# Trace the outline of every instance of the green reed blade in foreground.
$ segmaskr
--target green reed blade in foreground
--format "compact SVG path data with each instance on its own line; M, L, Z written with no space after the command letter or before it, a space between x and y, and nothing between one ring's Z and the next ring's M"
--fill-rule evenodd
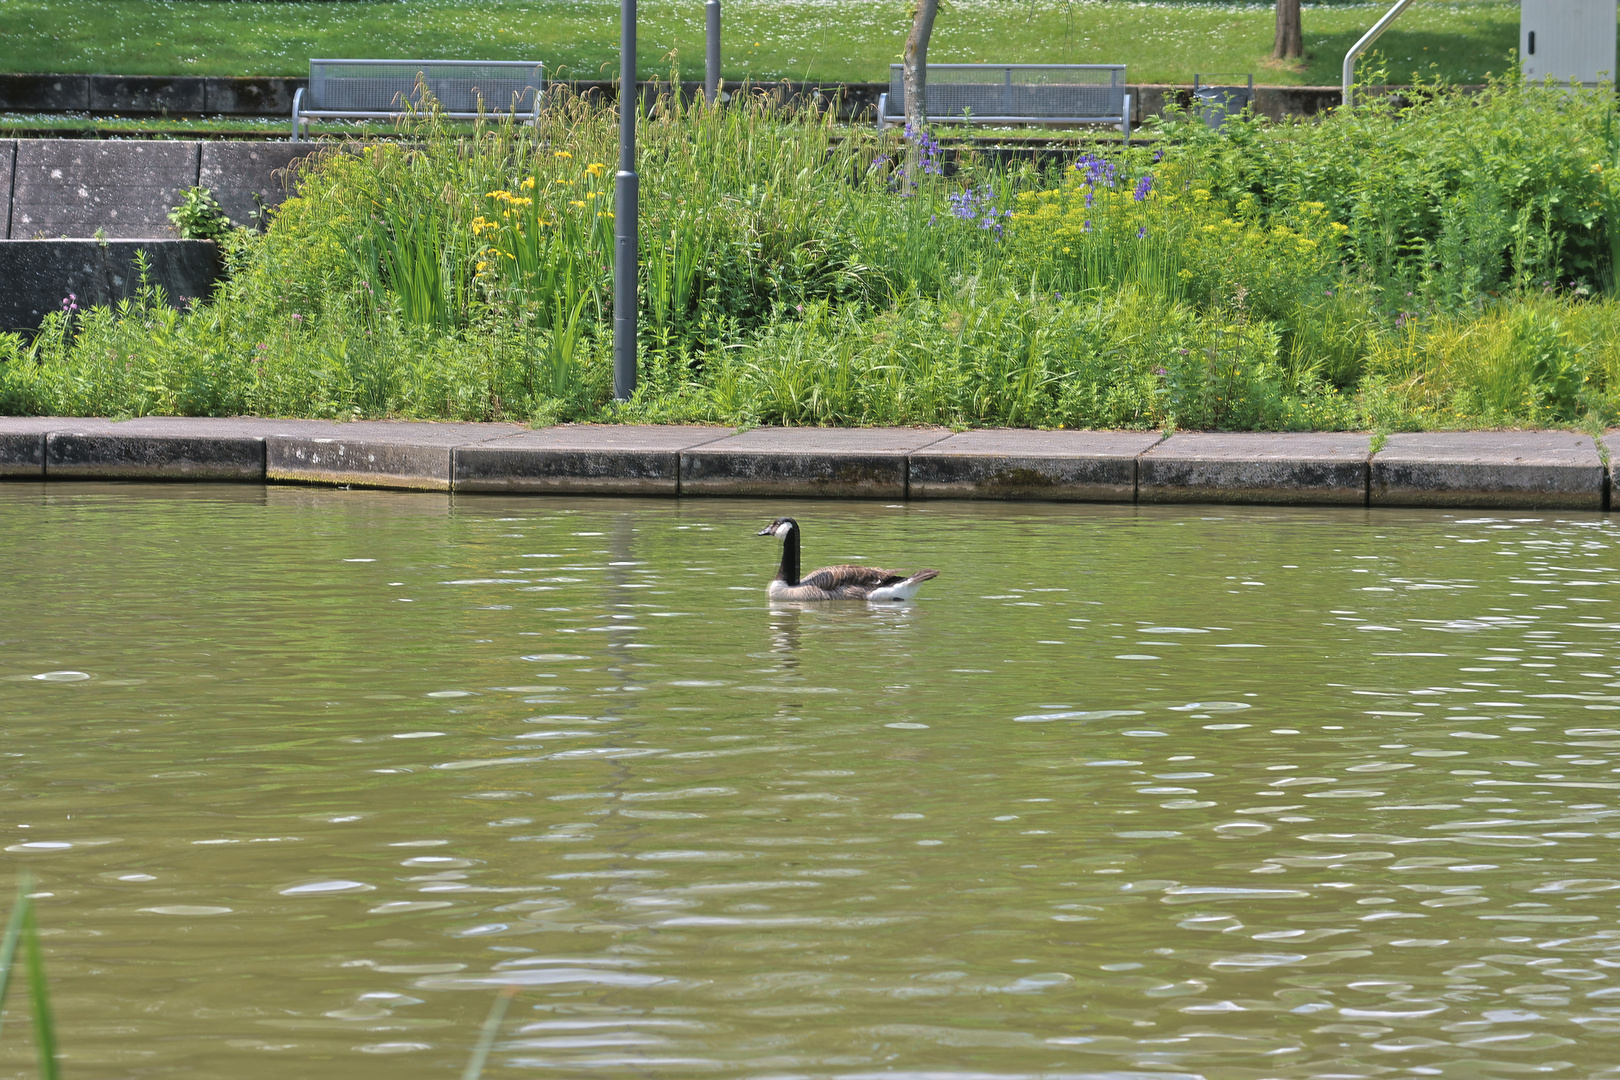
M483 1067L492 1048L507 1009L512 999L517 994L517 987L508 987L503 989L498 995L482 1027L478 1041L474 1048L460 1080L480 1080Z
M0 939L0 1030L3 1030L4 1013L3 1007L9 985L12 968L25 921L32 903L28 896L31 884L29 876L25 874L20 878L18 899L8 920L3 939Z
M4 937L0 942L0 1008L4 1003L19 944L23 947L27 971L28 989L39 1060L39 1075L45 1080L58 1080L60 1073L57 1058L54 1024L49 1004L47 981L31 895L33 884L30 876L24 873L19 880L17 901L8 921Z

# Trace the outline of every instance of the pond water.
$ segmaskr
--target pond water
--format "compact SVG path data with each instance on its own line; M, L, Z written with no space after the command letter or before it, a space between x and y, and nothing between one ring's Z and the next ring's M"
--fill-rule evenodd
M86 1078L442 1077L458 1075L498 987L520 986L485 1076L1015 1078L1620 1077L1619 668L1616 527L1599 515L467 497L283 488L14 483L0 487L0 905L25 869L34 879L68 1076ZM942 571L913 606L770 608L764 594L778 545L753 533L784 512L804 523L807 565L859 560ZM15 992L0 1045L0 1077L33 1076L23 997Z

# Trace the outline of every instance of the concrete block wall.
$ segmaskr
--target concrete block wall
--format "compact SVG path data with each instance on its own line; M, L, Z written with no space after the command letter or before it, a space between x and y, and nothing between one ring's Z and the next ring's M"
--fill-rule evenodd
M4 74L0 76L0 111L33 112L108 112L130 114L210 114L260 116L290 116L292 93L309 82L306 78Z
M19 140L17 149L8 239L34 239L93 236L100 228L108 238L172 236L166 214L180 201L182 191L196 183L201 144L193 142L142 141L108 142L82 140Z
M311 145L280 142L203 142L200 151L197 184L209 188L228 216L237 225L254 228L257 224L254 214L260 207L269 208L280 204L290 193L298 163L319 150Z
M134 295L140 283L135 254L143 251L149 264L151 281L163 287L173 305L209 295L221 271L218 246L210 241L169 239L99 241L91 239L17 240L0 243L0 331L36 328L48 312L59 310L69 295L80 309L111 304Z
M239 224L250 225L257 205L277 206L288 194L287 168L318 149L310 144L141 140L81 140L31 139L0 142L0 219L5 225L4 239L39 239L94 236L99 228L106 238L173 237L168 212L180 202L183 190L199 184L211 188L229 217Z
M16 149L16 140L0 140L0 227L5 229L5 233L0 233L0 237L10 237L10 218Z

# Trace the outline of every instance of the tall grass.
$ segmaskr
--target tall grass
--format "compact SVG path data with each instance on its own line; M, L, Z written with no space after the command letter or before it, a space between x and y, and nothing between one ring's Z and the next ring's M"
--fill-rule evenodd
M399 142L332 145L307 166L265 235L236 234L228 242L229 278L211 301L177 313L151 284L117 307L51 315L34 338L0 337L0 412L235 414L878 424L1278 428L1606 422L1620 411L1613 341L1620 157L1613 102L1593 94L1502 81L1471 97L1432 85L1406 104L1388 101L1308 125L1237 119L1218 132L1172 115L1154 147L1093 148L1039 166L941 150L929 135L842 128L812 102L787 108L759 87L716 109L668 94L643 102L640 390L628 407L610 405L613 109L587 99L557 95L536 127L485 122L471 136L448 131L432 110L410 120Z
M32 882L29 875L24 874L19 878L18 894L0 942L0 1006L4 1006L20 947L22 952L41 1080L59 1080L60 1075L53 1018L50 1007L47 981L32 897Z

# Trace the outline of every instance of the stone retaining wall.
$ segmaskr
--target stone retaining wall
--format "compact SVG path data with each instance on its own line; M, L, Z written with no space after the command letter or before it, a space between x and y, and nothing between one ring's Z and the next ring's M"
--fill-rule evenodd
M137 252L146 253L151 283L163 288L171 305L182 306L188 300L208 297L221 272L219 247L211 241L170 239L100 241L85 239L0 241L0 331L37 329L46 314L74 302L80 309L113 304L136 293L140 283L136 260Z
M228 215L239 224L250 224L257 205L277 206L288 194L288 168L319 149L313 145L276 142L206 142L200 141L23 139L0 141L0 222L5 224L4 239L47 239L94 236L99 228L106 238L173 237L168 215L185 189L199 184L211 188Z
M1620 444L1620 431L1600 440L1566 430L1392 434L1376 452L1367 433L1187 433L1010 430L763 428L742 432L727 427L570 425L531 430L515 424L336 422L306 420L149 418L127 421L0 417L0 477L31 479L220 480L309 483L460 492L693 496L937 498L1090 502L1207 503L1608 511L1611 482L1608 448Z

